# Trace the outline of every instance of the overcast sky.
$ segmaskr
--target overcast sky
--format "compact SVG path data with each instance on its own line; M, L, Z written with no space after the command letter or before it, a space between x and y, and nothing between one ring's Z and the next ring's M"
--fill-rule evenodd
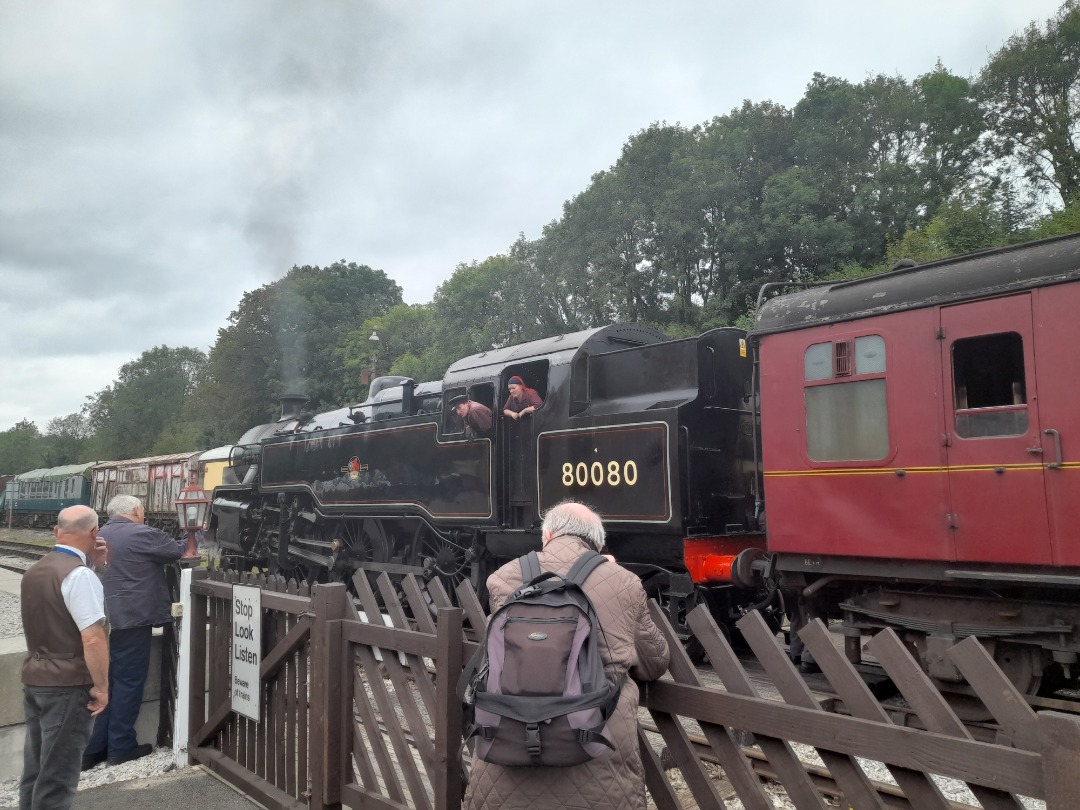
M913 79L941 62L955 74L974 75L1009 36L1056 13L1060 0L745 1L681 2L677 0L443 2L338 0L59 2L0 0L0 431L27 417L44 430L50 418L70 414L116 377L119 367L155 345L210 347L244 292L273 281L295 264L325 265L342 258L381 269L400 284L409 303L426 302L457 265L504 252L521 232L534 239L596 172L613 164L629 136L656 121L693 125L730 111L745 99L795 105L815 70L858 82L879 72Z

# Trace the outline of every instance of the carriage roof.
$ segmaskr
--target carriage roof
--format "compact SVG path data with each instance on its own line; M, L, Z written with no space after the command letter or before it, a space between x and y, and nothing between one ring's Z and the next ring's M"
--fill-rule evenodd
M767 300L758 310L751 336L756 336L869 317L887 313L1009 293L1035 287L1080 280L1080 233L980 252L898 269L853 280L827 282Z

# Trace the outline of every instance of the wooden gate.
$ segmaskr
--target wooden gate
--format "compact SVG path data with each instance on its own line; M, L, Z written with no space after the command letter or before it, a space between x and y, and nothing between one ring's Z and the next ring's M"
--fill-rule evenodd
M470 761L461 755L461 714L454 692L459 673L475 645L465 627L482 628L487 619L469 585L458 588L458 609L435 581L426 590L411 576L395 586L384 573L374 585L358 574L352 600L343 584L301 588L276 579L197 572L192 587L192 638L189 754L271 808L459 808ZM690 624L708 652L712 673L692 666L660 610L652 612L673 650L671 671L662 680L643 686L638 734L649 794L659 809L725 808L736 795L744 807L765 810L781 798L797 808L824 808L838 799L849 808L1021 808L1019 796L1039 800L1050 810L1072 810L1080 805L1080 723L1075 716L1051 711L1034 713L976 641L966 639L948 653L996 721L984 738L973 738L892 632L881 633L867 645L906 699L906 708L880 703L816 621L802 635L837 695L826 700L809 689L759 615L750 613L738 625L777 694L761 694L704 607L690 614ZM230 712L231 586L236 583L262 586L264 652L260 672L261 720L256 723Z

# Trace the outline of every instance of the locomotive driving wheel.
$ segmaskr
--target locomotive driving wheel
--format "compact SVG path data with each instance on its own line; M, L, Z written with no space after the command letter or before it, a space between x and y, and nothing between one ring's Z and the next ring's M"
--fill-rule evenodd
M305 583L309 585L326 581L326 573L324 568L310 561L290 554L284 565L278 565L276 554L270 558L267 568L269 573L280 576L287 581L294 581L298 583Z
M414 533L412 543L414 560L425 569L424 578L429 581L437 577L453 602L457 602L455 592L458 584L469 577L472 558L470 546L451 537L445 537L434 532L423 523L418 523Z
M365 569L368 563L380 563L388 561L390 544L381 523L375 520L351 520L345 519L326 524L324 528L324 535L328 540L333 553L331 570L335 580L344 580L353 590L352 577L357 571ZM378 572L368 569L367 573L373 584Z

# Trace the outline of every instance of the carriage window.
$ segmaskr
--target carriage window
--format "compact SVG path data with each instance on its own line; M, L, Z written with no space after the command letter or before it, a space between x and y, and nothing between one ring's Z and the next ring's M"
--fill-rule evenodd
M804 364L807 454L813 461L877 461L887 457L890 449L886 392L886 355L884 339L876 334L847 340L813 344L804 353Z
M832 378L832 359L833 351L831 342L811 345L806 351L804 357L804 380L811 381L827 379Z
M856 374L885 373L885 346L883 338L877 335L862 336L855 339Z
M1029 426L1022 337L1015 332L957 340L953 345L952 350L956 434L962 438L977 438L1020 435L1025 434Z

